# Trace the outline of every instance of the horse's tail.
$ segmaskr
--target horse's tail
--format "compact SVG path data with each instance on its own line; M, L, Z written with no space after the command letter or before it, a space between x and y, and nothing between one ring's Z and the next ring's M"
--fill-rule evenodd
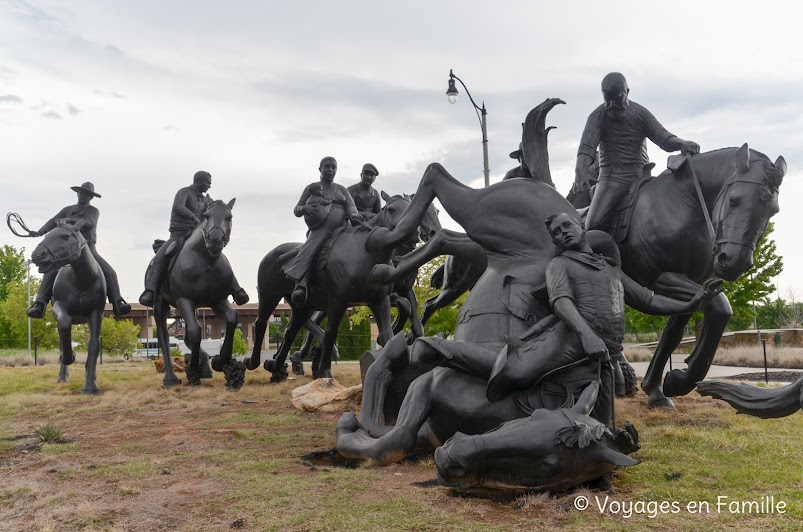
M788 386L769 389L743 384L736 384L717 381L705 381L697 384L697 391L701 394L724 400L740 412L765 419L784 417L794 413L803 407L803 376Z
M522 145L523 157L534 179L554 187L549 166L549 160L547 144L547 138L550 128L545 127L546 116L553 107L559 104L565 104L565 102L557 98L549 98L529 112L523 125Z

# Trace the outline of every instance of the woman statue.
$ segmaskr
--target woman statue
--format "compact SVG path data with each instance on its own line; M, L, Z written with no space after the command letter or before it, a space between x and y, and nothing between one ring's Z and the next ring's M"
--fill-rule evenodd
M363 221L348 190L341 185L333 183L337 170L337 162L334 157L325 157L319 162L320 180L307 186L304 190L293 212L296 217L303 217L309 229L306 242L301 246L295 259L285 266L284 273L297 284L291 296L292 303L297 306L305 305L307 294L307 287L312 268L320 250L334 230L350 221L355 222Z

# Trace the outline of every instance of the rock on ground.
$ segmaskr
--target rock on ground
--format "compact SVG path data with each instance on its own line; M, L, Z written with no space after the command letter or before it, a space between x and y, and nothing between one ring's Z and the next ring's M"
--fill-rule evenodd
M299 410L312 412L316 411L331 412L339 412L352 409L362 400L362 385L346 388L334 379L317 379L291 391L293 406Z

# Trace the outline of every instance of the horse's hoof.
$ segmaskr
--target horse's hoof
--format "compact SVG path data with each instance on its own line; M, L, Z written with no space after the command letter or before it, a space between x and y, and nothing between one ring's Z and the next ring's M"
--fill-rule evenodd
M651 408L660 408L674 410L675 406L672 400L667 398L660 386L650 390L644 389L645 392L648 396L648 406Z
M221 359L220 355L216 355L211 358L211 366L214 371L220 372L224 371L224 366L222 362L222 357Z
M67 377L60 377L57 379L57 383L67 383L69 382L69 378Z
M234 360L232 360L229 364L225 365L222 370L226 380L226 387L228 390L235 391L241 389L244 383L245 373L245 365L241 362Z
M693 380L689 378L689 372L686 370L678 370L677 369L669 372L664 378L663 387L664 394L669 397L674 397L687 395L695 388L697 380Z
M351 412L345 412L341 417L338 422L336 426L336 434L345 433L353 433L362 428L355 414Z
M333 377L330 369L326 368L328 369L322 369L318 371L316 375L314 375L315 380L316 379L333 379Z
M182 380L176 377L172 377L174 378L167 379L167 378L163 379L163 387L168 389L181 384Z
M93 388L86 388L82 389L81 393L87 395L98 395L102 392L99 388L95 387Z
M258 368L260 364L258 362L254 364L251 357L244 359L244 364L246 369L250 371L254 370Z
M300 358L296 357L291 357L291 368L294 375L301 376L305 375L303 362Z

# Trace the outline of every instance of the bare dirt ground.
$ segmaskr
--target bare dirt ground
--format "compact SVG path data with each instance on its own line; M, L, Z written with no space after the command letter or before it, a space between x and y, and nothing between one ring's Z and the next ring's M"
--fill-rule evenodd
M515 498L505 494L502 507L493 502L477 505L444 495L434 481L437 474L429 457L375 470L371 468L348 469L326 456L304 460L305 455L334 448L334 427L339 415L300 413L289 404L290 389L309 380L305 378L277 386L267 384L267 374L249 376L245 388L239 393L224 392L219 377L195 390L184 386L171 390L159 390L160 375L129 371L136 380L126 392L124 382L105 385L101 397L86 397L52 386L53 391L32 395L29 407L11 418L5 427L8 450L0 454L0 475L3 484L0 500L0 530L54 530L77 529L161 530L240 528L325 529L326 514L315 515L316 500L338 499L345 484L348 491L360 488L353 499L362 503L386 503L400 497L429 507L434 496L450 503L444 512L478 523L494 524ZM62 429L66 443L41 445L33 432L46 422ZM344 383L357 384L356 368L339 374ZM291 513L310 514L310 519L293 520ZM81 376L74 365L74 387L80 386Z

